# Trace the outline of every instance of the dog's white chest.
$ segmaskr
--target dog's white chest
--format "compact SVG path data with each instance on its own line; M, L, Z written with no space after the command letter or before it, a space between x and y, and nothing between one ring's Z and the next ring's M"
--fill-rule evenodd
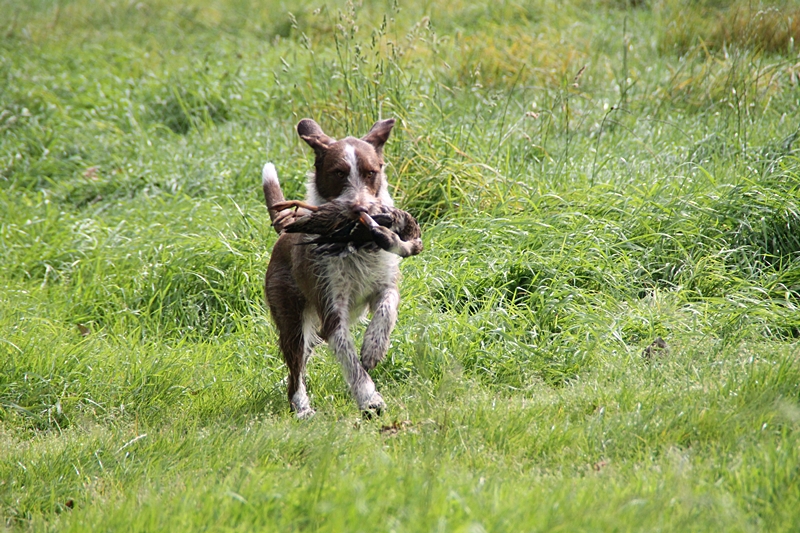
M345 299L352 306L357 306L367 300L373 294L383 288L395 284L400 257L383 251L369 252L363 250L340 257L326 257L320 259L326 293L333 299Z

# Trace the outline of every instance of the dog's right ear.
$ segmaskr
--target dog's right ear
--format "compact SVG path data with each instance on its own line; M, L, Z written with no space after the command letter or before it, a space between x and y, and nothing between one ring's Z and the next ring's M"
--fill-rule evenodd
M362 138L362 140L372 145L379 154L382 154L382 150L389 137L395 122L394 117L376 122L371 128L367 135Z
M297 126L297 131L299 135L318 155L325 151L336 141L324 133L319 125L313 119L302 119Z

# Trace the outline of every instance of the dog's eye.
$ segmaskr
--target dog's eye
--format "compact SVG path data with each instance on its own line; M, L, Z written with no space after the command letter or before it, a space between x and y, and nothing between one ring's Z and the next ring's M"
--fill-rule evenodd
M370 180L374 180L378 174L377 171L369 171L366 173L366 177Z
M348 172L344 170L337 170L335 173L336 177L340 179L346 179L348 176Z

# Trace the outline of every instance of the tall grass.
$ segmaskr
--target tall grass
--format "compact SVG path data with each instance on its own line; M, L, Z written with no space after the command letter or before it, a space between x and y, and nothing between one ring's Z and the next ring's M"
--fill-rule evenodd
M228 1L68 2L3 0L0 33L0 502L5 527L14 530L435 530L794 531L797 521L798 424L800 420L800 179L796 10L791 4L654 1L359 3L334 4ZM425 252L403 263L402 305L388 358L373 374L390 408L381 420L361 420L334 359L324 348L310 363L309 387L318 415L304 424L293 420L285 398L284 369L262 298L262 277L275 236L258 193L259 168L266 159L276 162L287 197L301 197L311 156L292 128L302 116L314 117L332 136L361 135L379 118L399 118L387 149L389 181L398 204L422 221ZM668 348L642 353L659 336Z

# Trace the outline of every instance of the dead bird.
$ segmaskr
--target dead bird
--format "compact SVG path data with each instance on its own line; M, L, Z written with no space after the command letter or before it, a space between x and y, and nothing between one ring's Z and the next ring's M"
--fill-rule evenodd
M274 209L284 214L275 221L288 233L302 233L317 236L297 243L301 245L317 245L315 251L320 254L339 255L362 249L374 251L382 249L403 257L415 255L422 251L421 231L418 223L408 212L389 206L374 203L368 206L356 205L340 200L334 200L317 206L298 201L290 201L275 205ZM296 211L285 211L292 208Z

